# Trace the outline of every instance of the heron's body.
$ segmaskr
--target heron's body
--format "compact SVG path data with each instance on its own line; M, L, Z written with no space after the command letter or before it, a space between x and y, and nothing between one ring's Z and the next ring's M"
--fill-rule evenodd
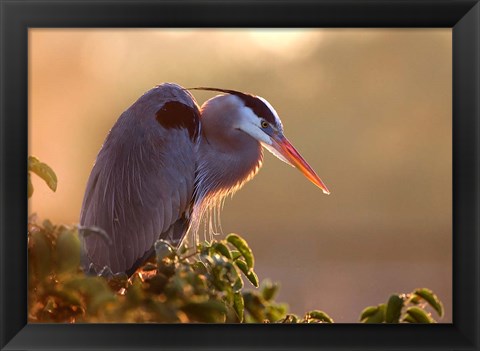
M204 213L217 207L226 196L234 192L255 175L262 163L262 144L270 149L269 140L257 133L257 127L253 128L258 114L270 114L262 118L272 123L272 133L280 133L283 138L281 123L272 107L263 99L240 93L233 92L218 96L206 102L200 110L192 95L176 84L162 84L147 92L122 114L109 133L100 151L88 181L81 213L80 224L82 228L95 227L101 228L110 237L110 242L99 235L84 236L84 266L92 266L97 271L108 265L112 272L132 272L151 254L155 240L164 239L175 245L179 245L190 228L196 229Z

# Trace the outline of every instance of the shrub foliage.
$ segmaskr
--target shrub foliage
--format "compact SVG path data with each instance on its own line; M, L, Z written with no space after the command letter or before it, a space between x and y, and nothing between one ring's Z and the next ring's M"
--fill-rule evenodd
M155 255L130 277L123 274L112 274L106 269L98 276L87 276L80 268L80 239L77 227L54 225L47 219L40 225L33 215L28 222L28 262L29 272L28 309L30 322L127 322L186 323L190 322L213 323L333 323L333 319L321 310L308 311L303 317L288 313L288 304L275 302L275 297L279 288L278 284L265 280L260 284L256 273L254 256L247 242L237 234L230 234L223 239L204 242L193 248L184 245L177 250L161 239L155 243ZM360 323L435 323L434 319L427 309L433 310L441 317L443 313L442 303L432 291L422 288L407 294L394 294L385 303L365 308L360 314ZM40 176L52 190L56 189L57 179L50 167L30 156L28 170ZM29 178L29 198L34 191Z
M161 239L155 243L155 255L129 279L125 274L103 274L99 276L86 276L80 268L80 243L77 227L57 226L46 220L41 226L32 220L28 227L29 286L29 322L151 322L184 323L191 322L224 323L333 323L332 318L322 311L317 310L306 313L302 318L288 313L288 305L274 301L279 286L265 279L261 284L254 270L254 256L246 241L236 234L229 234L225 239L202 243L193 249L183 245L178 251ZM435 323L431 314L426 309L427 305L442 317L444 308L437 296L430 290L423 288L408 294L394 294L385 303L364 308L359 320L364 323Z

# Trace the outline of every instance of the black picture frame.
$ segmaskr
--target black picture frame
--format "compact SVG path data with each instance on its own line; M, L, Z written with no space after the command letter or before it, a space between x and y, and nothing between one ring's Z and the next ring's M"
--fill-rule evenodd
M217 1L213 0L185 1L110 1L0 0L1 47L0 190L0 236L1 264L0 287L0 346L2 350L105 349L220 350L335 349L446 349L479 350L479 295L480 268L479 211L480 29L480 4L473 0L410 0L264 1ZM28 28L53 28L54 27L281 27L452 27L453 53L453 305L453 323L430 325L371 325L355 324L293 325L271 324L248 325L188 324L184 325L138 324L27 324L27 238L25 234L27 219L26 184L27 180L28 46Z

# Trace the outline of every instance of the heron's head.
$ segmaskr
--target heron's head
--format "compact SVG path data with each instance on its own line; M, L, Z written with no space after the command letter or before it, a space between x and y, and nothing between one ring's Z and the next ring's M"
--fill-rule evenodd
M233 95L235 98L233 102L238 110L238 117L235 122L236 124L234 127L246 133L261 143L261 145L281 160L301 171L308 179L322 190L325 194L329 194L330 192L320 178L312 168L284 135L282 123L277 113L270 103L265 99L261 97L248 94L233 90L201 87L194 89L215 91Z

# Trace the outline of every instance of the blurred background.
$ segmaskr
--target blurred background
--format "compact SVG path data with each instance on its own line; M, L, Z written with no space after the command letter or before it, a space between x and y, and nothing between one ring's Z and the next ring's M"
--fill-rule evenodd
M298 314L314 309L323 309L337 322L357 322L362 308L386 301L390 293L409 292L418 286L433 289L445 304L446 312L442 322L452 322L452 257L451 52L451 29L302 29L288 30L184 29L100 30L30 29L29 34L29 153L54 168L59 180L57 193L52 193L38 177L32 177L35 192L29 204L29 212L58 223L77 224L86 182L98 151L107 133L121 113L143 93L161 82L175 82L185 87L206 86L240 90L264 97L275 107L283 122L286 135L320 176L333 194L325 195L297 171L267 153L261 172L225 205L222 215L223 233L236 232L245 237L256 255L256 270L261 279L268 278L282 284L277 300L289 303L291 312ZM214 95L210 92L194 91L199 105Z

